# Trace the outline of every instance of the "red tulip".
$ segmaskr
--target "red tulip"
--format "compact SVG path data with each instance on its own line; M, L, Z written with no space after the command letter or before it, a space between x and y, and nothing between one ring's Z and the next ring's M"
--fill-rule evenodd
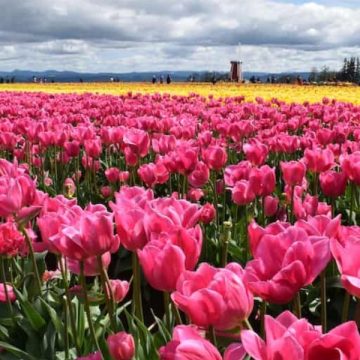
M333 197L335 198L341 196L345 193L347 182L347 178L345 172L337 172L329 170L329 171L320 174L320 186L322 191L325 196Z
M233 263L228 265L223 269L217 269L203 262L195 272L187 271L179 278L176 288L178 290L172 294L172 298L176 305L189 316L192 322L197 325L203 327L213 326L219 330L230 330L240 325L242 321L248 317L252 310L253 306L253 296L242 281L243 271L240 265Z
M222 358L216 347L202 337L197 329L191 326L179 325L174 328L172 340L167 345L160 348L159 352L161 360L175 360L173 359L182 360L198 359L215 360L222 360Z
M135 354L135 344L133 336L123 331L112 335L109 335L107 339L107 343L110 355L113 360L131 360Z
M18 230L14 222L10 221L0 224L0 256L13 256L17 255L19 251L25 244L24 237Z
M105 175L107 179L110 183L116 183L119 179L120 174L120 170L118 168L112 167L105 170Z
M215 219L216 215L216 211L214 205L210 203L207 203L202 207L200 217L200 221L204 223L204 224L208 224L212 222Z

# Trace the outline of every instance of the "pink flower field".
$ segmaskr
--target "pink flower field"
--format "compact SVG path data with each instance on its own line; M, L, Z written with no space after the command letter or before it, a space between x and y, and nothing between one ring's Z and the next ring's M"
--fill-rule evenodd
M218 98L197 95L143 94L109 95L0 92L0 359L47 360L73 359L92 360L242 360L360 360L360 352L360 106L325 98L319 103L289 103L275 99L247 102L243 96Z

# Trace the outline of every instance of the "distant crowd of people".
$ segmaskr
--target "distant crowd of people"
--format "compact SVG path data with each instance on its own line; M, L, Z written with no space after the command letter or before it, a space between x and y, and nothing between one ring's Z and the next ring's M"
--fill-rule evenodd
M164 77L162 74L159 78L159 79L155 76L157 75L153 75L152 79L152 83L155 84L159 82L161 84L165 83L164 82ZM172 80L170 75L169 73L166 77L166 83L169 84L173 81Z

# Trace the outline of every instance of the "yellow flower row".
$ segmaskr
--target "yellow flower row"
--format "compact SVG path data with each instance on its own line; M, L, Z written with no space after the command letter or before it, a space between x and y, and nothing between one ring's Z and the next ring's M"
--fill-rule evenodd
M213 95L214 97L245 96L246 100L252 101L257 97L261 97L267 100L275 98L288 102L302 102L306 101L315 102L319 102L325 97L356 104L360 104L360 86L307 86L276 84L247 84L225 83L218 83L214 85L209 83L173 83L169 85L165 84L137 83L71 83L23 84L0 84L0 91L40 91L50 93L83 93L87 92L103 94L125 94L129 92L136 93L168 93L172 95L187 95L191 93L196 93L203 96Z

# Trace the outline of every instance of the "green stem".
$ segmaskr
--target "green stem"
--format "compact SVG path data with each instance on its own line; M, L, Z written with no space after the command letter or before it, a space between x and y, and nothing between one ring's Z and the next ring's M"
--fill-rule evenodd
M230 240L231 234L231 230L232 226L231 222L226 221L226 222L223 223L224 232L222 235L222 257L221 266L224 267L227 265L228 245Z
M132 259L133 277L134 275L133 282L133 295L132 312L139 320L143 322L143 310L142 306L141 285L141 271L139 261L136 252L132 252Z
M31 239L30 239L24 226L25 225L21 225L20 227L20 231L21 231L25 238L25 240L29 250L29 254L33 264L33 269L37 286L38 288L39 295L42 296L41 292L42 286L42 282L39 273L37 265L34 251Z
M171 306L173 314L173 315L175 319L176 324L180 325L183 324L180 313L177 307L174 302L173 302L171 298L170 297L171 302Z
M212 344L216 347L217 347L217 340L214 327L212 326L210 326L208 332L208 337Z
M253 329L248 319L244 319L246 320L243 320L243 324L245 325L244 327L249 330L253 330Z
M355 310L355 319L354 319L359 329L360 327L360 298L357 298L357 302Z
M65 358L67 360L69 359L69 345L68 326L68 318L67 301L65 296L64 299L64 321L64 332Z
M4 260L2 256L0 256L0 262L1 280L3 283L4 291L7 305L9 309L10 314L13 322L15 325L15 321L12 304L9 296L7 287L6 282L6 274L4 264Z
M163 292L164 311L165 315L165 321L166 327L171 333L171 327L170 310L170 297L169 293L165 291L166 292Z
M350 300L350 294L346 291L345 293L343 305L342 314L342 323L345 323L348 319L349 314Z
M265 338L265 318L267 305L266 301L263 300L260 307L260 325L261 337L264 338Z
M97 256L97 259L100 272L100 278L102 285L103 290L106 304L109 315L111 328L114 333L116 332L116 321L114 309L114 297L110 281L109 281L107 273L103 265L101 256Z
M294 302L294 311L296 316L300 319L302 317L301 306L301 302L300 291L295 295Z
M327 305L326 286L326 269L321 273L320 277L321 287L321 318L322 330L324 334L327 330Z
M292 186L291 191L291 202L290 215L289 219L290 217L290 222L293 223L294 221L294 194L295 186Z
M78 341L78 336L76 327L76 323L73 311L71 299L69 291L69 286L67 276L67 272L65 268L62 260L60 256L58 259L58 263L60 264L60 269L62 276L64 284L65 291L65 295L69 312L70 322L72 332L73 340L75 345L76 351L78 356L80 356L80 347ZM64 261L66 261L65 258Z
M247 225L248 227L248 210L247 205L244 205L244 221L243 219L244 229L243 231L244 235L244 242L245 258L245 262L247 262L249 260L250 256L250 248L249 243Z
M80 281L83 292L84 298L85 312L87 317L89 329L93 340L97 350L98 350L101 356L101 359L103 359L102 353L98 342L91 315L90 305L88 297L87 289L84 272L84 262L80 260Z
M350 211L350 224L354 223L353 222L353 218L354 204L355 197L354 195L355 189L355 185L352 181L351 186L351 194Z

